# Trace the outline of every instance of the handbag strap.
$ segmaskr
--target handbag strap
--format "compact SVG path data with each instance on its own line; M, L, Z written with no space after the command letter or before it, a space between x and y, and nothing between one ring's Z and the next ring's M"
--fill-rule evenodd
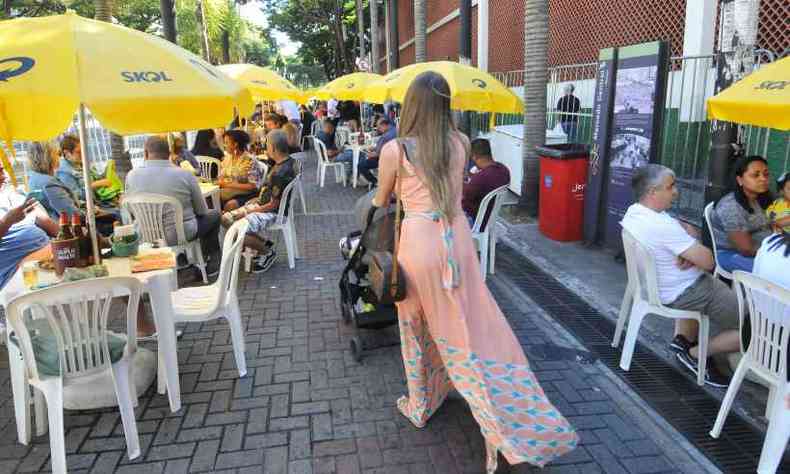
M393 269L391 274L390 289L390 296L394 298L397 294L399 289L398 278L399 269L398 258L400 234L401 214L402 203L401 196L402 187L401 170L403 163L403 157L405 152L405 144L398 141L400 151L399 156L398 166L396 170L396 210L394 234L393 265Z

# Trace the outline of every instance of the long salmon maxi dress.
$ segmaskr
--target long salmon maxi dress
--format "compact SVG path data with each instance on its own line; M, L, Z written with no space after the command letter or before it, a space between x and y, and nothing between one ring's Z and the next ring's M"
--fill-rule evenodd
M461 195L465 160L465 138L455 134L451 141L451 166L457 212L451 226L436 208L415 167L405 157L400 171L404 212L398 258L407 283L407 298L397 305L408 394L397 401L398 408L416 427L423 427L444 401L453 386L466 400L486 442L488 472L493 473L497 466L497 452L501 452L511 465L526 462L540 467L575 448L578 439L574 429L546 397L535 376L515 335L481 277L479 263L468 222L461 207ZM414 140L402 139L392 143L381 157L380 174L394 173L400 161L397 142L405 143L409 158L417 152Z

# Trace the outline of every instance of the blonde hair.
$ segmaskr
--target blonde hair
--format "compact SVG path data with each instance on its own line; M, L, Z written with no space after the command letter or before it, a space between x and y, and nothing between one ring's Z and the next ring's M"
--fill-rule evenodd
M298 129L293 123L289 122L285 123L281 129L286 132L287 136L288 145L291 147L298 147L299 145Z
M400 121L399 137L416 139L417 153L411 160L422 173L435 207L444 214L449 222L453 222L457 214L457 194L451 174L451 135L458 132L451 115L450 102L450 89L446 80L440 75L432 71L426 71L415 78L409 88L404 99Z
M55 170L54 167L59 150L57 145L52 142L35 142L30 145L28 153L28 160L33 171L43 174L53 175Z

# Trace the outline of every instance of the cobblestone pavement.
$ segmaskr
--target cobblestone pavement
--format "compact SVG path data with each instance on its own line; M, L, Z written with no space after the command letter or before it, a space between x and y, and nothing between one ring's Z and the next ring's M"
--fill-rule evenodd
M343 265L336 241L354 228L354 218L349 212L361 190L344 189L327 179L326 189L316 191L313 166L308 166L307 187L310 215L297 217L297 237L304 257L289 271L284 254L269 273L241 276L239 296L246 332L248 375L240 380L234 362L228 326L224 321L187 325L178 346L183 407L178 413L170 413L166 397L156 394L153 387L140 397L137 418L143 455L129 462L118 411L110 409L67 413L65 424L69 472L115 473L146 473L227 472L279 474L330 473L483 473L484 448L481 435L464 402L456 396L449 399L422 431L415 428L397 412L393 401L406 390L399 347L391 346L369 352L361 365L352 359L348 344L353 331L340 320L337 280ZM542 471L521 465L510 472L609 473L705 472L710 467L674 441L672 432L641 407L598 363L585 363L561 355L570 351L547 351L547 343L573 349L576 344L525 297L508 285L507 275L496 274L488 282L524 347L547 395L580 432L581 446ZM0 355L0 473L46 471L50 469L48 437L36 438L29 448L17 442L6 354ZM398 342L395 327L366 335L377 343Z

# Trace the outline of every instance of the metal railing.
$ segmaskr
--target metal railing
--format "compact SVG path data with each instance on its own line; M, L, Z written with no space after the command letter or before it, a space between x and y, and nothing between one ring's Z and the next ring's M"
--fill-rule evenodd
M673 169L676 174L680 195L673 210L675 214L693 223L701 223L711 141L710 131L711 125L707 118L706 100L714 94L716 77L716 57L712 55L670 57L667 69L666 97L658 152L659 162ZM560 115L566 113L556 109L567 85L574 85L574 95L580 99L581 109L575 115L579 118L575 142L590 144L592 139L592 106L597 70L596 62L550 68L547 86L547 143L563 143L568 139L559 126ZM747 154L758 154L767 158L772 175L777 176L790 168L790 133L760 127L746 126L741 128L740 142L745 145ZM491 74L517 94L523 97L524 70ZM472 114L472 137L490 132L491 114ZM523 116L519 114L495 114L494 125L523 125ZM768 50L757 50L755 60L755 69L776 59L776 55Z

